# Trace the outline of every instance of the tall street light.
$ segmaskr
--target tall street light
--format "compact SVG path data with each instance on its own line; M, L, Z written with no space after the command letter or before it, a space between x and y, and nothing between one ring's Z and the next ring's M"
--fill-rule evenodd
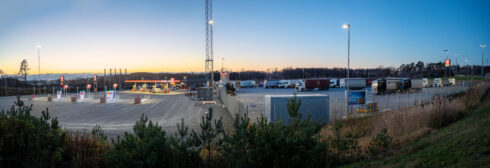
M481 44L480 46L482 49L482 55L481 70L481 76L483 76L483 62L484 58L483 60L484 54L484 49L486 46L486 44Z
M347 79L345 81L346 86L345 97L346 108L346 112L348 112L348 100L349 84L348 80L349 78L350 62L350 30L351 28L350 24L344 24L342 25L343 29L347 29L348 31L348 52L347 69ZM342 120L342 115L341 118Z
M443 50L446 54L446 59L444 61L444 66L445 66L445 62L448 58L448 50ZM448 67L445 67L445 75L444 77L448 77L448 73L447 70L448 72Z
M38 53L38 83L39 81L38 86L40 83L40 49L43 47L40 45L35 46L37 47Z

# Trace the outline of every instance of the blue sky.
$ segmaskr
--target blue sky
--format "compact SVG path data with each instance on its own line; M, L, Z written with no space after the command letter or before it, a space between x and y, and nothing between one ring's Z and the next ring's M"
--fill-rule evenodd
M347 51L347 32L341 28L342 23L351 23L351 67L398 66L403 63L421 60L425 62L441 61L445 58L444 49L448 49L451 58L458 54L458 63L463 64L466 58L473 64L481 64L481 51L479 44L490 42L490 1L467 1L369 0L360 1L340 0L299 0L295 1L263 0L213 0L215 68L221 68L221 57L225 57L225 68L237 71L242 70L293 67L345 67ZM203 71L205 55L204 12L204 0L130 1L102 0L53 0L39 1L17 0L0 0L0 69L4 69L7 73L16 73L21 59L27 59L32 68L31 73L37 73L37 51L35 46L39 44L43 46L41 50L41 73L64 73L87 72L100 73L105 68L128 68L129 72L143 71L162 72Z

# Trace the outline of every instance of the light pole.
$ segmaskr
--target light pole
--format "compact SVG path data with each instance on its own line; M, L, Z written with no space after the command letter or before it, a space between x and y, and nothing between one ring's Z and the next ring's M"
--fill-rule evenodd
M346 108L346 112L348 112L348 100L349 84L348 80L349 78L350 62L350 32L351 28L350 24L344 24L342 25L343 29L347 29L348 31L348 51L347 68L347 79L343 81L345 81L346 88L345 93L345 100ZM342 115L341 118L342 120Z
M484 72L483 67L483 62L484 58L483 60L484 54L484 49L486 46L486 44L481 44L480 46L482 49L482 56L481 71L481 76L483 76L483 70Z
M458 58L459 54L455 53L454 55L456 59L455 62L454 66L452 67L456 67L452 69L455 69L455 75L457 75L456 72L458 72Z
M444 66L445 66L445 62L448 58L448 50L443 50L446 54L446 59L444 61ZM447 71L448 67L445 67L445 75L444 77L448 77L448 71L447 73L448 69Z
M469 63L468 59L465 59L465 61L467 64L467 80L466 81L470 80L469 79L469 75L470 69L469 71L470 66L469 68Z
M37 47L38 53L38 86L40 89L40 73L41 75L40 70L40 49L43 47L40 45L35 46Z

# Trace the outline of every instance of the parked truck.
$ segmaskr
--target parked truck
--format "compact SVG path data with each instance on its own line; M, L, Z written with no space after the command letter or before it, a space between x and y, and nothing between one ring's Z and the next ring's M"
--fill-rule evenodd
M281 88L286 88L290 87L291 83L291 81L289 80L280 80L278 83L278 87Z
M433 87L442 87L443 86L442 79L440 78L435 78L433 81Z
M366 87L366 80L363 78L352 78L346 79L348 78L342 78L344 79L340 79L340 87L345 88L349 87L349 89L362 89Z
M264 85L265 88L278 88L279 86L279 81L281 80L265 80Z
M245 81L240 81L240 87L243 88L252 88L256 87L255 81L251 80L243 80Z
M421 79L411 79L405 78L400 80L400 91L405 91L403 92L412 91L419 91L421 90L423 86L423 82L425 82Z
M424 78L422 79L423 81L423 87L427 87L425 88L430 87L429 81L428 78Z
M334 79L330 79L330 88L335 88L339 87L339 79L335 78Z
M303 81L299 81L296 86L296 91L302 91L319 90L328 90L330 85L330 80L328 79L307 79Z
M400 79L393 78L389 78L387 79L377 79L372 81L372 86L371 84L373 94L385 94L398 92L400 87Z

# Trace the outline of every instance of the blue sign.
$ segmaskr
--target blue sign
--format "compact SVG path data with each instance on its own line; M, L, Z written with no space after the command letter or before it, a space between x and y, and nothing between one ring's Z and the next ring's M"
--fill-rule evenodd
M365 104L365 91L350 91L348 94L348 105L354 105Z

